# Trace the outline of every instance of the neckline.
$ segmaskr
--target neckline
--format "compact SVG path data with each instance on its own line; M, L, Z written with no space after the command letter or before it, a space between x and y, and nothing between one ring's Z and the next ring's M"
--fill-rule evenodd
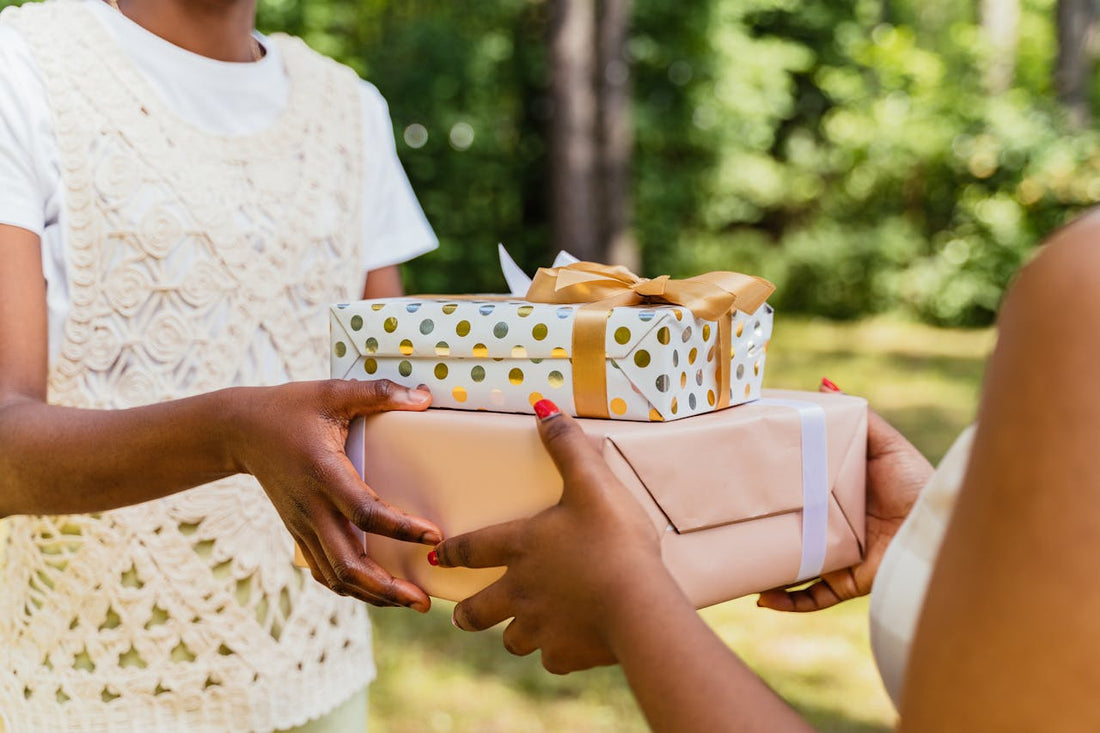
M151 32L120 13L129 30L144 35L150 45L156 45L159 52L179 59L190 67L203 67L216 78L226 79L228 83L243 83L258 75L269 74L273 65L281 64L281 70L287 77L288 93L285 107L268 126L258 131L244 134L226 134L206 129L185 118L170 108L135 62L126 53L98 13L89 5L101 0L61 0L79 6L73 9L88 14L86 20L74 20L83 31L82 36L92 45L98 58L112 64L119 77L120 84L136 97L151 116L165 119L194 136L210 143L233 147L236 153L242 152L241 146L264 146L299 126L306 104L308 85L301 83L297 64L291 59L288 63L289 39L279 34L259 38L269 52L257 62L225 62L199 55L175 45ZM107 11L116 12L108 6L104 6Z

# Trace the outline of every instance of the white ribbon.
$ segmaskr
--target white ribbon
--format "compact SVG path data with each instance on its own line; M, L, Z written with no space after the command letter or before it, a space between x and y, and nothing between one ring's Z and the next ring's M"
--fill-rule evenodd
M803 508L802 513L802 540L801 559L797 582L819 577L823 568L827 549L828 501L829 497L828 472L827 433L825 411L819 404L807 401L771 398L762 398L756 404L788 407L798 412L801 426Z

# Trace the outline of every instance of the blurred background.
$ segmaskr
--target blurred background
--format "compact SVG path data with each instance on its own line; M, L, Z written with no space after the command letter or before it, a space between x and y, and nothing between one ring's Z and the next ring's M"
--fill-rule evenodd
M648 276L731 269L763 275L776 282L777 333L769 351L767 384L813 390L823 375L868 398L936 461L974 414L984 361L994 341L991 325L1004 289L1044 236L1100 198L1100 138L1094 130L1097 0L477 0L260 0L260 28L293 32L374 82L389 100L398 150L442 247L406 268L407 287L414 292L501 292L495 244L503 241L529 273L565 248L584 258L628 264ZM498 630L467 636L449 627L450 604L440 603L427 618L384 610L375 614L381 675L372 695L375 731L628 731L645 729L620 673L607 668L559 679L542 672L537 659L513 659L502 650ZM895 719L869 656L866 599L807 617L760 611L749 598L704 611L708 623L823 731L880 731Z

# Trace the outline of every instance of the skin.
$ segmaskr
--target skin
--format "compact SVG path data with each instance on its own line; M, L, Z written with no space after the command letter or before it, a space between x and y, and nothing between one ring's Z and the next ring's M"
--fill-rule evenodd
M971 461L934 573L914 644L901 715L901 729L919 731L1030 730L1095 730L1099 728L1100 634L1100 592L1092 582L1100 546L1100 464L1095 461L1100 394L1095 375L1100 356L1100 304L1097 283L1100 266L1100 216L1091 215L1056 235L1010 290L1000 319L1000 339L989 365ZM541 649L545 668L561 673L618 660L651 726L658 731L705 730L801 730L809 727L707 628L664 569L652 527L569 417L553 416L539 424L546 446L563 475L562 503L533 517L450 539L436 548L441 566L508 567L500 581L455 607L455 624L463 629L479 630L511 618L503 640L507 649L521 655ZM814 610L868 592L884 548L912 503L914 484L929 471L903 439L876 417L870 422L868 560L843 574L830 574L804 592L771 591L762 595L761 604L785 610Z
M98 512L155 499L237 473L255 475L309 561L313 577L336 592L379 606L400 605L426 612L431 605L428 596L412 583L392 577L367 557L353 527L406 541L434 544L443 537L436 525L390 507L362 482L342 451L351 418L387 410L426 410L432 399L427 390L409 390L387 382L350 382L331 380L258 388L231 388L190 398L124 410L82 410L47 404L48 359L46 285L42 276L39 237L26 230L0 224L0 251L5 252L0 274L0 422L0 515ZM190 51L224 61L252 61L250 40L256 4L250 0L121 0L120 9L143 27ZM396 266L370 272L362 290L365 298L401 295L403 289Z

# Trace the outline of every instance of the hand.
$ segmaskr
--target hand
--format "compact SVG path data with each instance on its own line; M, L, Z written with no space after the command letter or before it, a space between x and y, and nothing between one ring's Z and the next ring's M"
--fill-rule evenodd
M824 609L844 601L868 594L887 547L908 515L919 494L934 472L930 463L904 436L873 410L868 411L866 541L864 561L854 566L824 574L816 581L801 590L773 589L760 594L758 606L783 611L805 612ZM829 380L822 380L822 392L840 392Z
M458 628L469 631L483 630L513 617L502 638L507 651L522 656L541 648L544 668L558 674L616 662L608 637L608 630L636 585L671 580L663 569L658 531L636 501L616 478L575 421L564 415L549 400L537 403L540 436L564 479L561 503L529 519L513 521L449 539L435 549L439 565L478 568L507 565L507 571L499 581L455 606L453 621Z
M288 384L276 387L233 390L238 441L231 449L238 469L256 476L301 549L315 579L341 595L349 595L376 606L407 606L426 613L431 599L416 585L392 576L368 558L355 528L401 540L435 545L443 536L436 525L395 509L378 497L362 480L344 452L349 423L354 417L392 410L424 411L432 401L429 391L409 390L386 380L366 382L331 380Z

